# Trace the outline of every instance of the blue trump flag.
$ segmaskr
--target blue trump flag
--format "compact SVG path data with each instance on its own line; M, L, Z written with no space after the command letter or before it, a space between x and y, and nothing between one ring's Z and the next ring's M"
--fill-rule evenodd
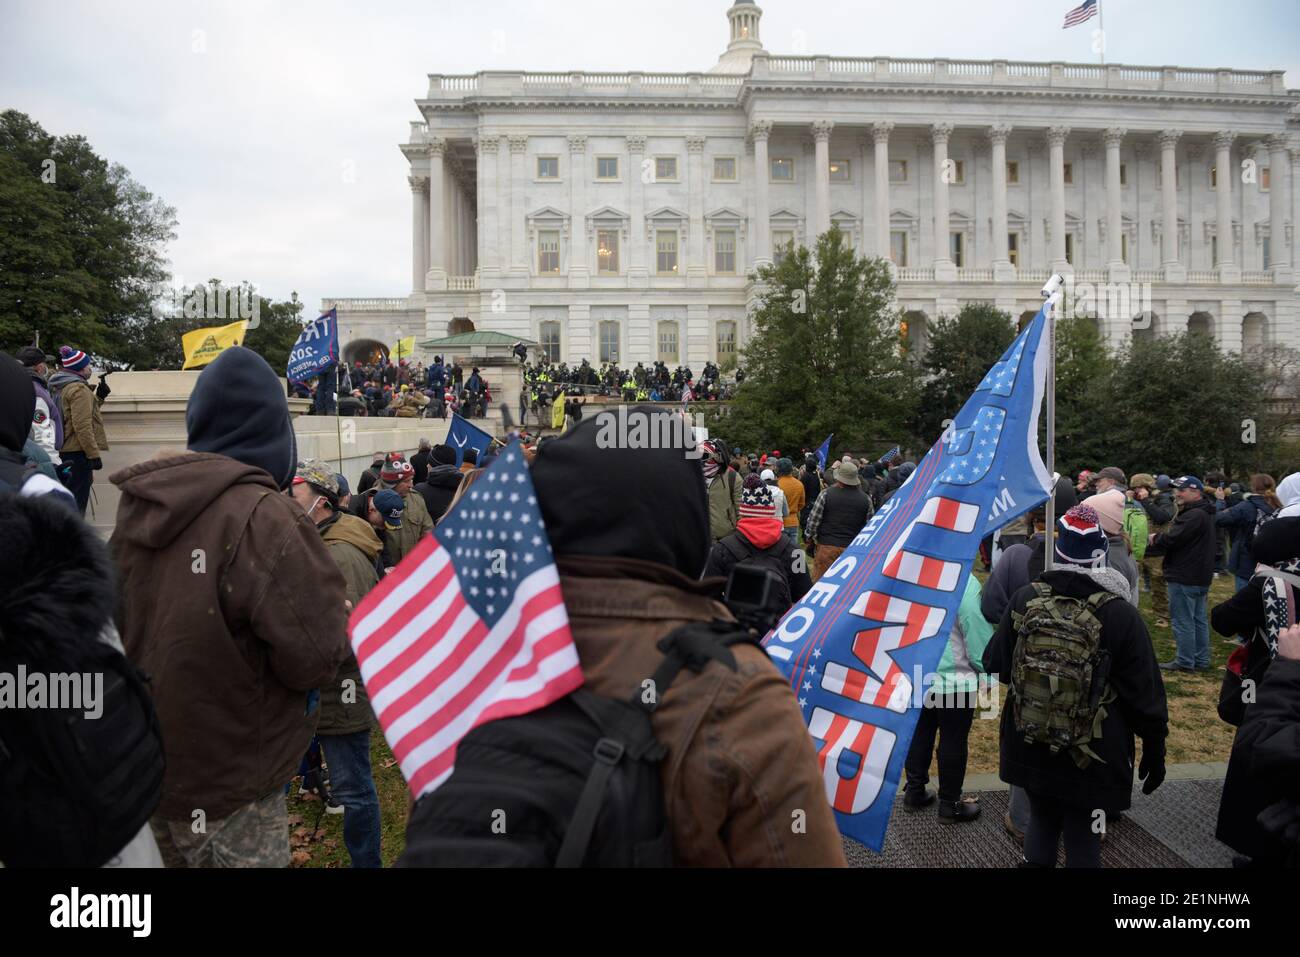
M929 681L942 656L982 535L1043 502L1052 484L1037 446L1038 412L1045 387L1048 345L1046 313L1041 311L989 372L943 435L904 484L764 640L766 651L792 686L814 742L826 789L841 832L881 852L902 768Z
M338 344L336 310L332 309L306 326L300 334L291 350L286 370L286 378L292 382L304 383L337 363L338 357Z
M477 459L481 461L482 457L494 440L490 434L472 424L457 413L453 413L452 420L448 435L448 444L456 451L456 464L458 468L463 462L466 449L476 449Z
M819 469L824 470L826 467L831 442L833 438L833 433L830 433L815 453L818 459L819 465Z

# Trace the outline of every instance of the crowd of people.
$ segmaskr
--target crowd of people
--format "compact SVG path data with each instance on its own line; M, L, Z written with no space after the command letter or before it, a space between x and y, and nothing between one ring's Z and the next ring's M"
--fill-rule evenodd
M347 633L348 614L453 511L496 458L432 443L378 454L354 485L325 461L299 460L290 411L278 375L253 351L231 347L201 372L186 410L187 444L111 474L122 498L107 546L84 525L83 476L102 466L104 384L91 391L84 352L63 347L54 376L40 350L0 356L0 531L7 545L0 574L0 671L78 671L87 660L110 660L125 692L108 698L102 725L1 708L0 806L20 809L0 824L0 861L7 865L285 866L291 858L286 794L294 786L343 818L344 843L354 867L382 865L380 809L370 758L375 722ZM1009 687L1001 718L1000 775L1013 789L1004 827L1023 848L1024 866L1054 867L1062 842L1068 866L1098 866L1106 822L1130 808L1135 775L1148 795L1164 781L1169 718L1164 681L1173 673L1210 667L1209 627L1238 643L1225 675L1219 715L1237 727L1216 830L1244 867L1300 864L1300 625L1300 475L1253 475L1236 487L1224 476L1132 474L1111 466L1055 482L1051 529L1043 506L1003 526L982 548L987 580L971 574L906 757L902 807L956 825L980 817L979 800L962 794L974 708L969 691L994 679ZM569 430L523 446L553 552L588 692L641 703L662 756L659 784L672 862L679 865L844 866L845 856L811 738L792 692L757 639L817 582L916 469L896 448L882 457L744 450L713 436L697 448L604 448L580 410ZM358 390L394 390L461 386L455 370L437 364L354 366ZM428 795L411 809L403 864L438 862L449 828L488 829L492 807L431 831ZM1143 589L1175 635L1176 655L1161 663L1137 603ZM643 683L669 653L683 656L671 690L646 700ZM765 601L758 611L739 598L741 572L762 573ZM695 380L657 366L631 377L636 389ZM1229 599L1208 608L1212 579L1232 573L1237 587ZM82 759L48 746L54 721ZM555 388L587 385L551 377L541 366L529 381ZM105 793L69 798L102 777ZM591 861L611 859L609 846L593 848ZM937 755L938 789L929 788L929 768ZM678 414L646 405L649 416Z
M722 401L732 398L735 389L744 379L744 370L736 369L733 381L725 381L716 363L706 362L698 378L689 366L678 366L670 372L665 363L656 360L648 369L640 361L630 370L621 368L611 362L604 362L597 370L586 358L573 368L562 362L554 365L544 354L536 363L523 362L523 384L519 406L519 421L527 424L530 413L538 426L549 425L554 402L562 393L565 398L565 415L571 417L571 423L581 420L581 411L574 417L573 406L585 404L586 397L595 396L627 402L680 402L686 405L693 402Z
M290 395L313 400L313 414L330 415L446 419L450 413L458 413L467 418L485 417L492 400L492 387L479 368L471 366L467 372L457 359L445 363L442 356L435 356L427 366L420 360L399 359L395 362L382 355L373 361L332 366L309 382L290 381Z

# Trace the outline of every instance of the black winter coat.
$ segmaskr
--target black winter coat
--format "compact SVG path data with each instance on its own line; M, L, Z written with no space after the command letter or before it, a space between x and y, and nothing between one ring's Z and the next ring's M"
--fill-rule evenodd
M1279 658L1273 661L1259 684L1256 701L1247 709L1246 717L1235 739L1223 788L1216 832L1219 840L1260 864L1276 866L1297 866L1300 862L1300 846L1285 846L1263 829L1257 821L1259 814L1280 801L1300 802L1300 661Z
M433 465L429 469L424 481L414 485L414 489L421 494L431 517L436 524L448 509L463 478L463 474L455 465Z
M770 559L753 563L759 568L775 570L778 565L781 569L789 589L791 604L797 603L811 588L812 582L804 561L800 563L801 571L795 572L796 562L794 553L796 549L788 537L781 535L773 545L766 549L760 549L738 530L713 544L703 577L728 577L733 567L741 561L725 543L729 540L751 556Z
M1203 498L1193 503L1181 507L1170 528L1157 536L1153 544L1165 553L1162 567L1166 582L1205 587L1212 584L1217 540L1214 503Z
M1101 647L1111 658L1109 683L1116 696L1103 721L1101 738L1090 745L1100 758L1081 770L1065 750L1052 755L1045 744L1027 744L1015 728L1012 703L1007 699L1002 711L1000 743L1000 776L1003 781L1081 808L1121 812L1130 806L1134 774L1135 736L1163 748L1169 727L1164 687L1150 638L1136 607L1121 597L1106 603L1097 614L1102 626ZM1015 593L983 655L984 670L1008 684L1017 636L1012 624L1012 611L1021 612L1036 592L1028 585ZM1104 589L1094 574L1054 569L1039 578L1060 595L1081 599ZM1112 569L1104 569L1122 582L1122 576Z

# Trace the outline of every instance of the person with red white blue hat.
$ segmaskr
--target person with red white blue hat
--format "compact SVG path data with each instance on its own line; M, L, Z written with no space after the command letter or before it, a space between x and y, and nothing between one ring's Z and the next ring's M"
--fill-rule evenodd
M100 407L110 391L103 376L94 392L87 383L91 373L91 359L84 351L65 345L60 347L60 370L51 377L49 386L60 405L64 428L63 444L59 451L62 462L60 475L66 487L73 493L80 511L84 515L93 481L93 472L102 469L102 452L109 448Z

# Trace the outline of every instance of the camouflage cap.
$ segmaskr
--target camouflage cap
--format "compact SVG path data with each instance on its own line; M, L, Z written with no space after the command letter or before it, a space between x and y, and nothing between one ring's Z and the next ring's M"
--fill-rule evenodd
M1155 477L1148 473L1137 473L1132 476L1129 483L1131 488L1146 488L1154 491L1157 487Z
M339 485L329 464L319 459L312 459L299 462L295 474L294 484L305 482L327 496L333 502L337 501L340 491Z

